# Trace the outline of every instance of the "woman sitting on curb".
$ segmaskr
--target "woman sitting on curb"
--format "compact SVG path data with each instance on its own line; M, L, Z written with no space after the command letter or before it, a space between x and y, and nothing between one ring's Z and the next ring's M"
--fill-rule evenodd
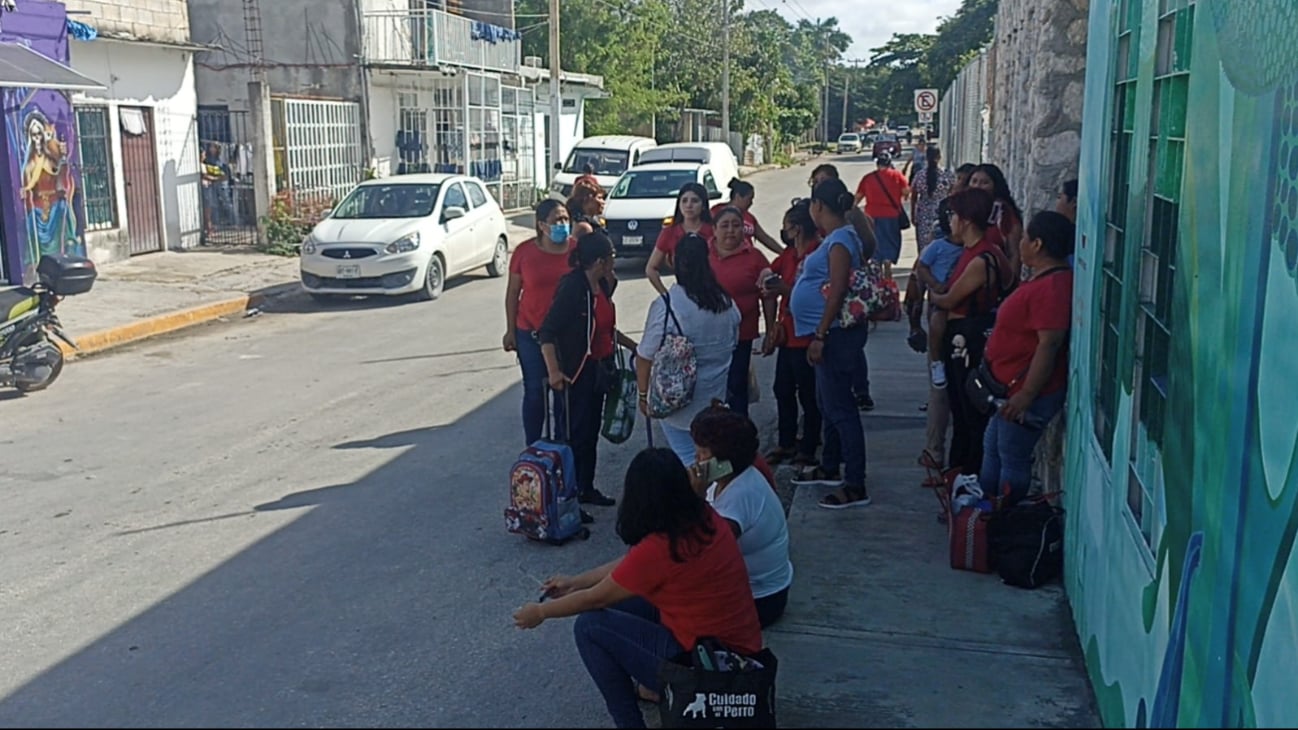
M759 438L757 428L748 417L724 407L713 407L700 413L690 425L698 460L690 469L691 482L696 492L701 493L723 518L737 539L746 565L760 625L763 629L775 623L784 613L793 576L793 567L789 558L789 535L783 505L754 461L758 458Z
M639 453L629 466L617 520L617 534L630 549L623 557L574 577L556 576L545 582L543 598L554 598L552 602L524 604L513 615L518 629L533 629L547 619L578 615L574 628L577 650L604 699L615 725L620 728L646 727L632 680L653 692L659 691L657 674L662 661L694 647L700 637L715 637L723 646L745 655L761 651L763 640L744 562L737 540L725 520L691 488L689 474L672 450L650 448Z

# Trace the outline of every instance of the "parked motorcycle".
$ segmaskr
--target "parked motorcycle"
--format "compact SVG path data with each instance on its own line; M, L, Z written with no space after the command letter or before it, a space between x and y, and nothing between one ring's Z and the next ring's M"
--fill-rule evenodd
M94 263L86 258L61 255L45 255L37 264L38 281L32 286L0 291L0 387L13 387L23 393L44 390L60 376L64 363L64 354L56 341L61 341L76 350L76 344L64 332L55 311L57 305L65 297L89 292L97 275Z

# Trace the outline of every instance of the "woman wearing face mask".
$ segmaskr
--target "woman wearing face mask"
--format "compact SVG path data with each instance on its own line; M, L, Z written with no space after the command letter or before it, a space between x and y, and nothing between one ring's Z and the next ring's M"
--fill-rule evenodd
M608 280L614 264L614 247L607 237L597 232L580 237L570 257L571 271L560 280L553 303L539 331L539 338L551 388L555 391L556 437L570 445L574 454L580 503L611 507L616 501L595 489L596 454L605 396L610 385L607 362L614 355L616 342L633 350L637 344L616 330L616 312L610 296Z
M770 265L764 256L744 240L742 212L736 208L727 207L720 212L714 223L715 237L710 252L709 263L718 282L738 307L741 317L737 343L732 356L727 384L728 397L727 402L730 408L747 417L749 401L749 373L753 343L759 335L758 325L759 315L765 320L766 332L773 330L775 317L774 307L768 305L758 282Z
M672 219L673 223L663 230L659 235L645 270L646 276L657 291L661 294L667 293L667 289L662 282L660 274L661 266L665 263L670 267L674 267L675 250L680 241L688 234L695 234L709 241L713 235L712 219L706 204L708 197L707 191L702 184L695 182L683 185L678 195Z
M765 457L773 466L790 461L796 467L815 466L821 435L822 424L820 410L816 399L815 372L806 355L811 337L796 337L789 305L790 293L805 260L820 244L817 227L811 216L809 199L798 200L786 213L780 234L787 247L771 264L773 276L764 281L765 295L779 299L778 320L774 328L768 328L762 352L766 356L778 350L774 390L777 407L777 447ZM800 404L802 409L803 437L797 440Z
M544 200L535 208L536 236L518 246L511 256L505 306L507 328L502 340L505 352L516 352L522 372L523 392L522 417L527 445L541 438L545 416L544 400L547 374L537 333L549 310L561 278L570 271L568 260L571 249L569 212L558 200Z
M777 254L783 250L783 246L772 238L768 233L764 231L756 218L750 211L755 198L755 191L753 185L734 177L729 184L730 194L730 199L728 203L721 203L712 207L711 214L715 222L720 212L728 207L737 208L741 213L743 218L744 238L746 244L751 245L755 239L768 249Z

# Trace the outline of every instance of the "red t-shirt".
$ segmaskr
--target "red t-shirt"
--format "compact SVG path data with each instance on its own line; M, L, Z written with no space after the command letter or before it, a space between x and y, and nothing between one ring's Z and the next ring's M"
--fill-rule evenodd
M516 328L527 331L535 331L539 329L553 301L560 278L571 270L569 263L569 254L572 248L571 242L563 254L547 253L538 247L535 239L530 239L517 247L511 256L509 272L521 276L522 286L516 323Z
M749 211L745 210L741 211L745 240L747 243L752 244L755 236L757 222L755 216ZM715 205L711 209L711 214L714 220L721 211L728 207L733 207L731 203L723 203Z
M1019 217L1003 202L998 200L994 205L992 216L988 221L989 226L987 235L992 242L999 246L1008 257L1010 253L1009 246L1009 236L1016 226L1021 225Z
M629 591L646 599L659 610L662 623L684 649L692 650L700 637L715 637L725 646L744 654L754 654L761 650L763 644L760 626L744 560L736 539L723 518L710 505L707 509L714 533L706 544L681 540L677 546L685 563L672 560L668 537L661 533L651 534L630 549L611 575L614 582Z
M902 195L908 184L906 177L899 171L893 168L883 168L867 174L862 178L857 187L856 194L865 198L865 213L873 218L895 218L901 215Z
M664 252L671 262L677 246L686 233L681 224L673 224L662 231L656 240L655 248ZM711 224L705 223L696 233L707 241L711 241L713 236L713 229Z
M602 289L598 289L595 296L594 313L594 329L591 347L591 357L595 360L600 360L613 356L615 351L615 341L614 332L616 320L615 305Z
M1039 341L1038 332L1045 330L1069 330L1071 323L1071 310L1073 283L1072 270L1064 270L1024 282L1000 305L995 326L986 346L985 355L993 375L1000 383L1013 384L1009 391L1011 395L1021 390ZM1041 395L1058 392L1066 386L1069 350L1066 344L1059 351L1052 375L1041 391Z
M758 279L762 271L771 265L761 252L751 245L742 245L739 250L722 259L713 245L710 256L711 267L721 287L734 301L741 315L738 339L743 342L758 338L761 291L758 286Z
M771 264L772 271L780 276L787 285L791 288L797 279L798 271L805 256L799 256L795 246L787 246L775 259ZM785 333L786 347L795 348L805 348L810 346L814 338L810 336L800 338L796 337L789 305L790 296L785 296L780 298L779 313L779 322ZM810 255L821 244L818 239L808 249L806 255Z
M996 259L1000 272L1000 279L993 282L993 291L1004 292L1003 282L1010 265L1000 246L990 234L985 236L975 247L965 248L948 280L953 286L973 261L985 253L989 253ZM988 301L987 287L985 283L979 290L969 296L957 306L950 310L953 314L968 316L971 312L971 304L977 302L977 311L981 313L989 311L996 303ZM995 272L988 271L988 274L994 276Z

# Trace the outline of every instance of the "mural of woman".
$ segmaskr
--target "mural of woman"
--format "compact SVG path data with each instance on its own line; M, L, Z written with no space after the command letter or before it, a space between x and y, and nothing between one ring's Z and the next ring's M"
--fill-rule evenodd
M68 159L69 145L55 124L37 107L24 114L22 128L23 162L21 170L21 191L27 230L28 262L36 262L41 255L51 253L81 253L81 244L77 237L77 223L71 206L76 190L74 171Z

